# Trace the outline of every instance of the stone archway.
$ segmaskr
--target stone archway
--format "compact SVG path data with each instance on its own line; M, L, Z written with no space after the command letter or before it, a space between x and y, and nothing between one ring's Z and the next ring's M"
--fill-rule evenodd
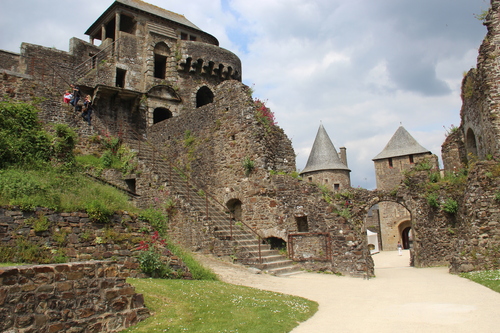
M242 221L242 202L238 199L231 199L227 201L226 206L231 214L231 217L236 221Z
M408 249L412 248L412 245L413 239L411 226L407 226L409 227L404 228L402 232L402 244L404 249Z
M404 228L411 225L411 212L400 202L381 200L369 208L364 219L365 228L371 232L377 233L379 243L378 246L381 251L392 251L396 250L398 241L402 241L402 232Z

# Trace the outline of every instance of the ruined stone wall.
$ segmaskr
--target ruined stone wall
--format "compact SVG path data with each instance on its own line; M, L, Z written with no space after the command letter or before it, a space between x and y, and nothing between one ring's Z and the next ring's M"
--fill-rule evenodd
M445 172L457 172L464 168L467 164L467 155L464 143L464 138L462 130L459 127L446 137L445 141L442 145L441 155L443 162L443 168Z
M500 44L500 1L496 0L492 0L489 13L484 23L488 30L487 34L480 47L477 62L477 69L471 69L467 74L462 83L462 98L463 102L460 114L461 116L461 129L465 135L464 141L467 153L471 153L477 156L481 159L485 159L489 155L496 155L500 148L500 124L499 107L500 95L497 88L500 78L499 53L498 48Z
M18 72L20 54L7 51L3 50L0 50L0 59L1 69L4 69L9 71Z
M454 249L450 270L455 273L466 272L476 270L496 269L500 268L500 185L500 168L497 161L478 162L469 173L468 183L463 195L459 217L450 232L454 233Z
M137 248L142 240L146 240L152 229L148 223L126 213L116 214L111 217L109 223L93 223L87 214L82 212L60 213L40 208L32 212L0 207L0 247L14 247L24 244L40 250L39 257L52 262L55 255L68 261L78 261L111 259L122 265L122 275L133 277L145 277L140 271L137 259ZM182 269L185 273L185 278L190 276L186 267L179 258L173 256L170 263L173 270ZM49 223L46 231L35 232L35 221L41 218L46 219Z
M151 315L145 306L142 294L137 294L134 287L125 282L125 278L120 271L120 266L115 263L97 261L65 264L4 267L0 269L0 331L6 332L116 332L135 324Z
M295 171L295 160L292 146L290 141L279 127L267 128L255 118L253 101L246 91L246 87L239 82L231 80L223 82L214 92L214 103L208 104L200 108L183 110L181 115L157 124L148 129L147 138L157 147L161 147L177 166L191 174L191 178L198 184L203 184L214 193L218 195L224 193L227 185L241 182L245 177L245 170L242 165L243 160L247 157L255 162L255 172L263 177L271 170Z

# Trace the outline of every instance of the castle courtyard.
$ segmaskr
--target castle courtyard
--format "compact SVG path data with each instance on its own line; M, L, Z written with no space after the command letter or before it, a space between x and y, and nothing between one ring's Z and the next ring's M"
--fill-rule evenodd
M294 329L292 333L329 332L374 332L381 333L404 332L454 332L498 332L500 328L500 316L498 316L499 294L483 286L456 275L448 274L448 267L416 268L409 266L409 251L403 251L403 256L398 256L397 251L384 251L373 256L376 277L369 280L318 273L303 273L286 277L277 277L265 274L253 274L247 268L220 261L211 257L199 256L200 260L213 269L224 282L304 297L319 302L319 310L314 316Z

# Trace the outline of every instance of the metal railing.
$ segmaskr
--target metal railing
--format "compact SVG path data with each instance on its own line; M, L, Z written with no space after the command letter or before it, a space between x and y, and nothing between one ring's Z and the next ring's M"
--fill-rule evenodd
M117 40L113 42L97 53L82 63L78 65L74 68L74 80L75 82L79 79L84 76L95 68L98 75L99 71L99 67L104 63L102 62L105 61L112 57L116 56L116 47L121 39L117 39Z
M210 217L209 211L210 203L209 199L224 211L227 211L227 207L218 201L215 197L208 193L207 193L205 189L194 181L189 179L189 176L169 161L167 156L166 156L157 148L147 140L137 133L134 129L130 129L138 142L138 146L139 154L141 151L141 142L146 144L153 150L153 164L152 168L156 168L156 159L155 155L158 154L163 162L167 163L169 179L168 180L170 184L173 184L173 172L177 173L181 179L184 179L184 182L187 201L191 203L191 191L198 192L203 191L205 199L205 214L208 221ZM261 251L262 237L259 233L242 221L237 221L258 238L258 257L259 263L262 263L262 253ZM230 240L233 240L233 230L234 220L233 216L229 216ZM178 187L178 191L182 193Z

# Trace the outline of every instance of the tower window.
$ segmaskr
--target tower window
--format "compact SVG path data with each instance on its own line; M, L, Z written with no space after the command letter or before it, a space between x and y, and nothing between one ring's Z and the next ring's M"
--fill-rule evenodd
M388 161L389 168L392 168L393 166L393 159L391 158L389 158Z
M409 155L409 160L410 164L414 164L414 159L413 155Z

